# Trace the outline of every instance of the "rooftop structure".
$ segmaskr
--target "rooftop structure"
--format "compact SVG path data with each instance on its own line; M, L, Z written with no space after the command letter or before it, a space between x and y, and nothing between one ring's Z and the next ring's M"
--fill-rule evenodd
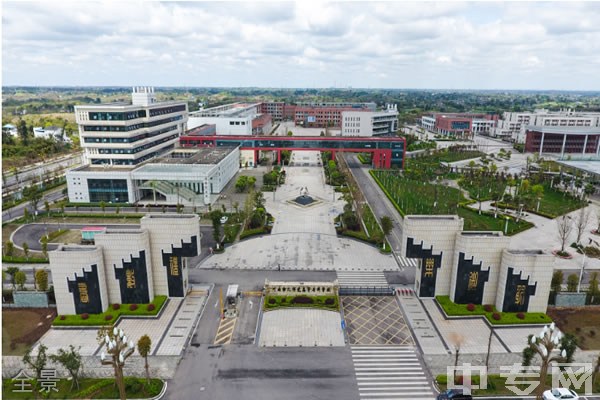
M252 135L268 133L271 128L271 117L267 114L261 114L260 107L260 103L251 104L245 103L234 103L205 109L190 113L189 128L197 128L206 125L215 125L216 135ZM194 134L206 134L205 130L199 130Z

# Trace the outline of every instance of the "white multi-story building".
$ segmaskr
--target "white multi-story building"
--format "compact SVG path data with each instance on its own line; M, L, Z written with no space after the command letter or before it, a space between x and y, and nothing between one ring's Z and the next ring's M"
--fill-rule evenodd
M270 132L272 123L271 115L260 113L261 103L250 104L242 103L233 103L225 105L209 108L190 113L188 125L189 125L189 130L205 124L216 125L216 135L245 135L262 134Z
M96 203L103 202L110 203L178 204L196 206L211 204L239 169L240 157L239 147L220 147L216 148L186 149L175 149L160 157L144 163L131 169L119 167L88 165L73 169L67 173L67 184L69 201L73 203Z
M507 112L503 113L503 119L498 122L498 126L491 131L492 136L499 137L519 143L524 143L526 138L526 127L531 126L542 127L587 128L600 127L600 112L577 112L570 110L550 111L543 109L537 109L532 112Z
M386 110L380 111L342 111L342 125L341 136L368 136L391 135L395 134L398 129L398 113L396 105L387 105Z
M132 94L132 103L119 103L75 106L76 121L79 126L80 145L84 150L84 163L94 165L134 166L173 148L178 141L179 136L185 132L188 115L187 102L157 102L153 87L134 87Z

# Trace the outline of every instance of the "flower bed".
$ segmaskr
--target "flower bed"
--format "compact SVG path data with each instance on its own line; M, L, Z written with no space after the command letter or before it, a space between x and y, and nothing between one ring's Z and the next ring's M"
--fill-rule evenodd
M500 312L491 305L456 304L449 299L449 296L436 296L436 300L441 307L448 316L480 316L484 317L493 325L526 324L546 324L552 322L551 318L544 313Z
M57 316L53 322L53 326L97 326L112 325L118 320L120 316L132 315L137 316L153 316L158 314L166 301L167 296L155 296L152 302L146 305L128 304L121 304L116 310L115 305L111 305L105 312L98 314L64 315Z
M271 310L279 308L292 308L296 307L307 308L318 308L339 311L339 298L334 295L308 296L304 295L291 296L271 295L265 296L264 305L264 310Z

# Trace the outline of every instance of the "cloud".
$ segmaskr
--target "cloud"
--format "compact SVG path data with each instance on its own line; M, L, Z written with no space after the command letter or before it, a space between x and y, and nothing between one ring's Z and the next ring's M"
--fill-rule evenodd
M431 2L203 2L105 1L66 2L48 0L43 1L3 3L2 38L3 84L86 85L123 85L138 84L204 86L276 86L299 87L330 86L335 82L354 87L447 87L460 84L471 88L600 89L600 76L597 72L600 59L600 3L520 2L513 3Z

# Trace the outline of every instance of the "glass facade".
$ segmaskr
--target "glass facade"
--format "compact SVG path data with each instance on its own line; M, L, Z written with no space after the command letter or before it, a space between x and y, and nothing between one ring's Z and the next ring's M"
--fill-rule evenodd
M173 117L159 120L146 123L142 123L125 126L108 126L86 125L83 126L83 130L87 132L99 131L104 132L126 132L149 127L152 127L172 122L178 121L183 119L182 115Z
M90 202L102 202L125 203L129 202L128 196L127 181L124 179L87 179Z
M151 142L141 146L133 148L134 149L129 148L125 149L117 148L99 148L98 151L99 154L134 154L142 151L165 142L172 140L178 137L178 134L174 134L156 141Z
M132 143L149 138L163 134L177 129L176 125L166 128L156 131L139 135L132 137L127 138L115 137L108 137L110 138L102 137L85 137L84 140L85 143Z
M175 106L171 106L153 109L150 110L150 117L153 117L159 115L171 114L172 113L185 111L187 106L183 105L173 105Z
M451 126L453 130L469 130L470 128L470 122L468 121L452 121L451 124Z
M134 110L136 111L122 112L89 112L88 116L90 120L98 120L109 121L113 120L118 121L123 121L140 118L145 118L147 115L145 110Z

